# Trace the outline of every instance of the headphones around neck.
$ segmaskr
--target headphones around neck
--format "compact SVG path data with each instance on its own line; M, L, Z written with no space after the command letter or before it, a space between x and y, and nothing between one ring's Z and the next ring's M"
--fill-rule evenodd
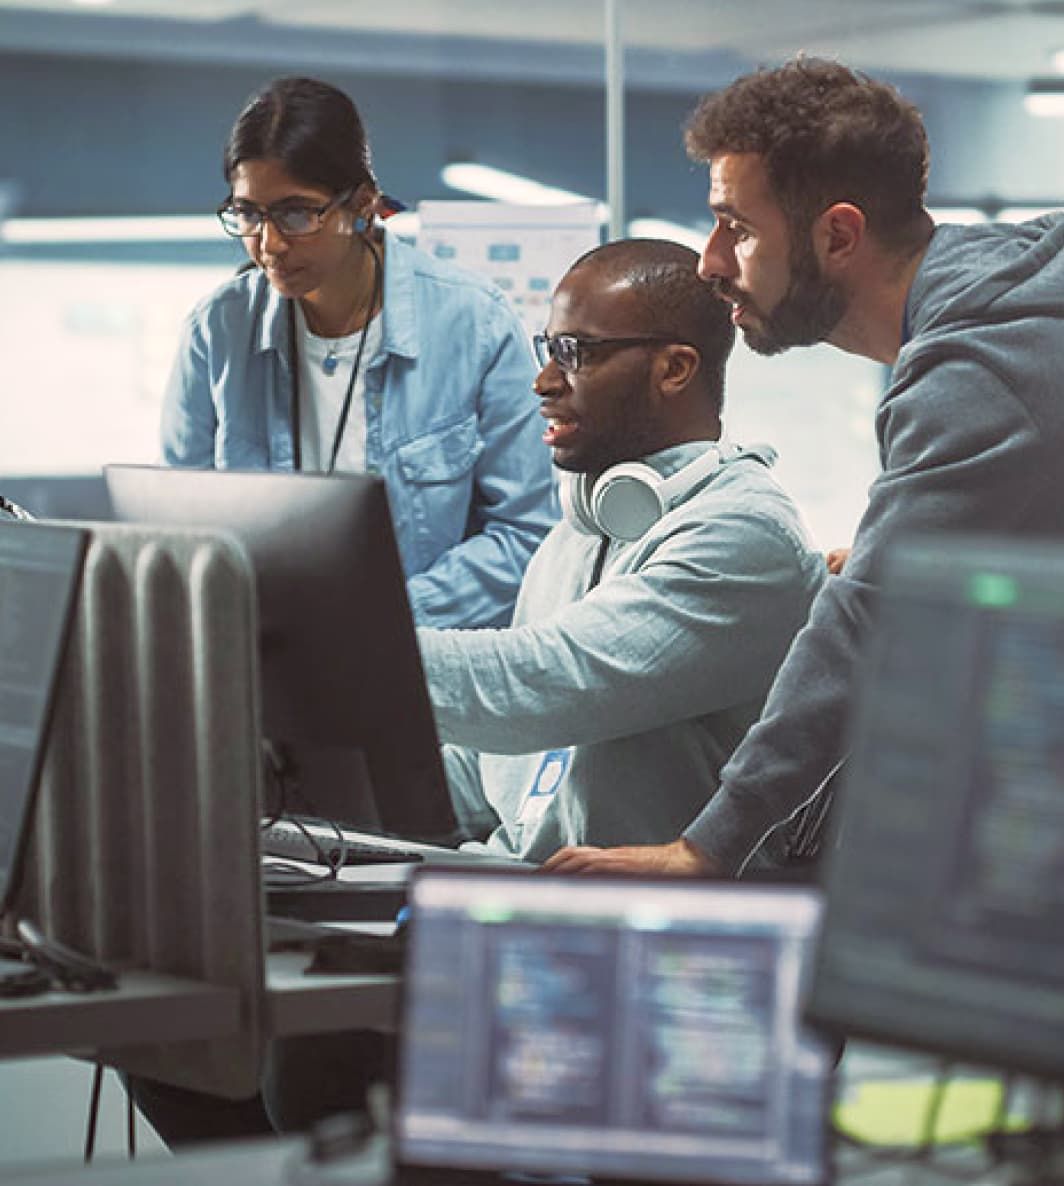
M712 443L704 453L666 479L645 462L626 462L611 467L592 482L589 475L562 472L559 493L564 518L578 531L625 542L636 541L678 502L717 471L722 464L735 458L742 451L736 446L723 439Z

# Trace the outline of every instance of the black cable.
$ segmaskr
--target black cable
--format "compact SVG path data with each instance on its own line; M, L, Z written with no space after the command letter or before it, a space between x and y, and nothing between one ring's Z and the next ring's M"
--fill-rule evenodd
M87 1164L91 1162L94 1154L98 1119L101 1099L102 1085L104 1070L103 1064L97 1062L94 1066L84 1152L84 1162Z
M24 946L27 957L60 987L68 991L90 992L100 990L118 988L118 979L110 969L79 952L58 941L47 937L28 919L19 919L16 925L16 931Z
M933 1153L936 1145L935 1135L946 1092L952 1081L951 1074L952 1064L947 1061L941 1061L931 1088L923 1122L921 1136L917 1146L922 1157L926 1159Z
M293 884L313 884L337 879L339 871L345 863L348 849L348 842L339 825L333 820L325 821L334 833L338 846L335 856L329 853L298 816L290 813L290 805L304 807L309 815L318 817L313 806L302 792L294 773L293 765L283 746L267 740L263 744L263 752L266 759L267 771L277 790L277 807L261 825L264 831L283 819L299 830L313 851L317 862L325 867L325 872L319 875L312 873L301 866L283 860L271 859L265 867L270 874L280 874Z
M136 1158L137 1149L136 1136L136 1111L132 1093L128 1089L127 1083L126 1098L127 1128L127 1151L128 1159L132 1160Z

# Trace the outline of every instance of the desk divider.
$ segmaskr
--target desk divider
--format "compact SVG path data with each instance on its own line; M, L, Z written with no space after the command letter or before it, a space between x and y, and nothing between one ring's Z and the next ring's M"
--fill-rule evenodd
M117 968L164 973L240 992L240 1031L221 1039L144 1047L109 1047L104 1035L94 1057L121 1068L180 1086L239 1098L255 1091L263 1046L264 967L258 831L261 791L257 617L254 576L246 555L236 539L214 531L81 523L92 530L77 619L61 676L20 909L48 934Z

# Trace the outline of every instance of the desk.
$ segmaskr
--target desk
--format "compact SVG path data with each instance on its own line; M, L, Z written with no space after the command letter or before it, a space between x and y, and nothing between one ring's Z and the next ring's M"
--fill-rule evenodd
M62 1053L90 1053L96 1048L183 1042L223 1038L240 1031L240 990L209 985L151 972L123 972L118 989L87 994L54 991L31 997L0 1000L0 1058ZM303 975L310 956L296 951L267 955L264 1026L268 1035L298 1035L363 1027L389 1030L394 1028L399 978L385 975Z
M130 1045L221 1038L239 1031L241 1010L240 990L143 971L122 973L118 989L91 993L52 991L32 997L0 999L0 1056L11 1057L58 1053L86 1053L102 1045Z
M35 1172L31 1170L4 1179L5 1186L137 1186L275 1186L390 1186L393 1180L389 1172L388 1143L383 1137L374 1138L365 1152L318 1166L308 1164L306 1142L292 1139L234 1143L160 1159L147 1159L131 1164L112 1162L104 1166ZM961 1162L940 1172L924 1166L898 1165L869 1168L842 1158L836 1166L836 1186L956 1186L959 1171L971 1168L971 1174L962 1178L967 1186L1024 1186L1024 1179L1015 1177L1005 1168L984 1173Z
M266 970L267 975L264 1026L270 1036L285 1036L336 1031L355 1028L395 1029L399 977L379 974L320 975L306 976L303 971L311 957L301 952L280 952L267 955Z

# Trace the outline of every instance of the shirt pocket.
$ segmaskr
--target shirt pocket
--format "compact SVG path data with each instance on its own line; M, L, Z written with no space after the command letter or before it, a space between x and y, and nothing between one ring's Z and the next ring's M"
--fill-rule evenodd
M477 416L474 414L459 422L437 431L424 434L400 446L396 452L400 471L405 481L420 486L454 483L470 474L484 448L483 441L479 438Z

